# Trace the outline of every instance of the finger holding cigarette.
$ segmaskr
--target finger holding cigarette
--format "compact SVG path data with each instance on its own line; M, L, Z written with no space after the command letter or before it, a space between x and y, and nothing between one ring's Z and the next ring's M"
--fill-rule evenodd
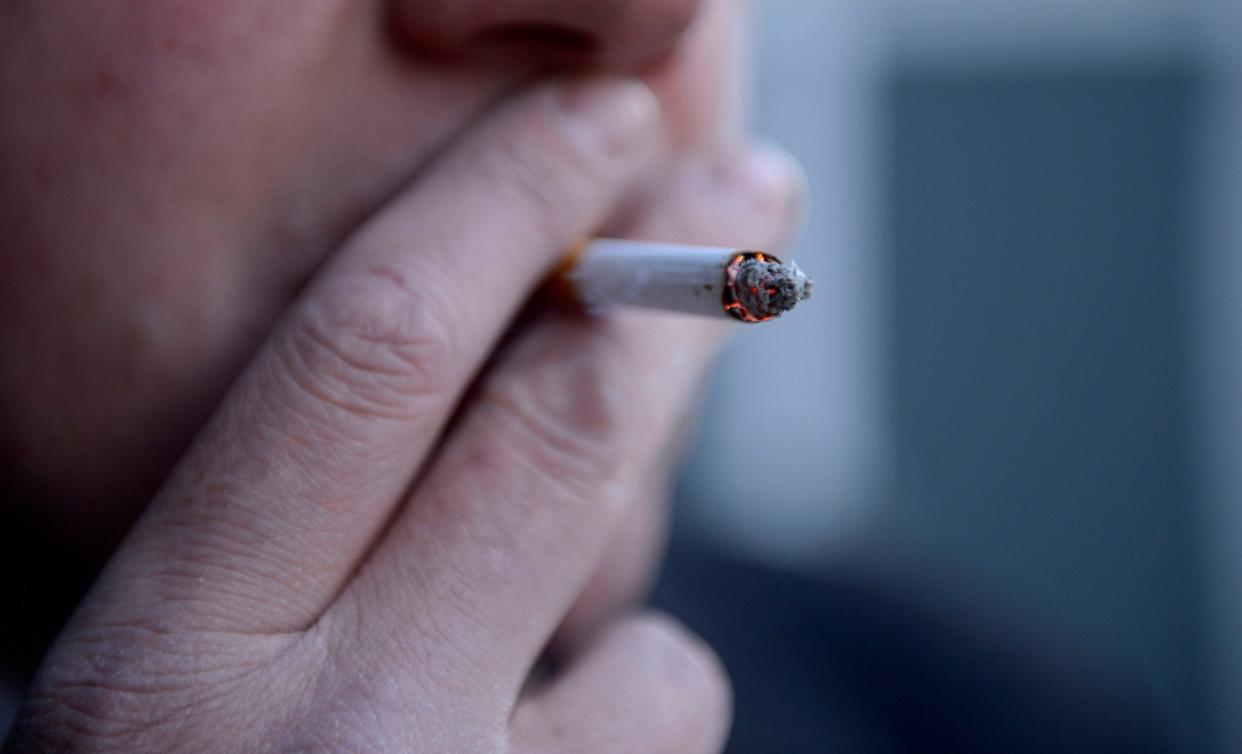
M594 575L559 630L553 645L561 658L592 644L599 628L628 609L650 587L662 549L668 519L668 490L674 465L683 455L694 413L689 407L701 399L710 363L739 321L723 313L723 290L717 286L718 297L702 310L707 316L665 316L657 309L620 306L603 317L550 317L539 325L543 338L558 342L562 353L588 352L578 339L569 337L566 332L604 332L610 339L622 334L625 352L618 362L625 368L601 367L603 394L617 392L619 385L638 385L642 393L625 401L637 414L645 449L642 462L622 488L629 513ZM762 249L782 253L798 226L805 188L801 168L783 151L763 144L723 150L706 159L690 158L671 167L669 174L638 197L621 218L605 226L609 237L624 239L656 239L712 245L736 254L736 249ZM558 301L577 295L563 273L553 278L559 284ZM563 260L562 273L568 272L588 248L580 242L576 254ZM619 347L615 341L607 349L589 349L606 355ZM685 246L659 244L671 252Z
M559 288L588 310L601 310L617 306L631 306L725 318L750 323L766 322L782 315L810 297L814 282L794 263L784 263L771 254L728 247L698 246L603 238L594 238L579 245L569 256L558 275Z
M586 519L596 521L609 503L623 506L625 515L614 531L606 551L549 645L561 673L558 691L522 700L514 714L519 734L568 719L581 719L598 693L619 699L616 666L600 662L610 644L599 641L651 583L664 539L673 466L682 453L691 404L703 393L705 373L735 320L722 308L727 265L737 254L736 248L777 249L792 235L801 201L800 170L786 156L746 146L704 162L688 159L630 208L623 221L608 226L619 238L692 239L723 245L710 252L694 247L624 245L656 253L659 263L687 248L689 257L713 257L704 283L715 286L716 297L695 297L706 316L666 316L653 309L626 308L633 300L599 303L599 307L622 305L603 317L542 317L512 347L541 358L517 357L527 366L503 385L501 405L526 407L522 415L538 417L536 426L556 428L556 437L571 438L573 465L559 465L549 475L560 489L576 479L588 493L577 505L564 500L541 508L554 516L583 512ZM702 668L711 676L720 665L709 653L697 673L663 672L669 677L698 678L701 683L667 697L696 701L695 709L675 714L682 728L700 726L705 747L675 746L670 751L720 751L727 728L728 691L726 681L703 681ZM563 541L580 540L586 528L578 524L546 527L560 535L549 556L564 561ZM504 448L527 444L499 427L485 434ZM583 244L576 261L558 279L568 287L566 276L577 263L592 259L589 244ZM599 475L589 484L581 484L582 458L596 458L584 468ZM558 421L549 421L547 406L562 406ZM505 364L499 364L494 376L503 379Z

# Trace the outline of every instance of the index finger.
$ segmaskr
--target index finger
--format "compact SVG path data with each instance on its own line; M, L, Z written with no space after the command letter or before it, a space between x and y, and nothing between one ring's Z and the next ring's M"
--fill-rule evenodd
M243 375L134 532L108 577L142 591L135 604L166 610L170 596L194 627L249 632L282 632L307 627L341 587L407 487L467 383L527 295L569 244L602 221L624 193L658 138L655 98L640 82L602 78L584 83L543 85L505 105L355 235L297 303Z
M331 637L362 668L415 656L426 671L466 676L483 671L500 680L498 697L512 701L536 659L597 566L619 524L664 465L675 432L726 323L710 319L630 310L595 318L548 317L534 322L509 344L482 379L437 452L435 463L419 482L366 563L331 608L321 626L341 626ZM750 239L769 249L785 237L798 205L798 169L781 153L747 149L729 151L717 162L683 164L674 179L655 192L629 229L637 237Z

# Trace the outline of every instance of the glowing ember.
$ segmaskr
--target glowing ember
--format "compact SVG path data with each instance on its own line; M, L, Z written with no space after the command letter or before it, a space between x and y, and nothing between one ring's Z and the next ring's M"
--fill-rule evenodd
M762 322L770 320L795 307L797 303L810 297L813 283L793 262L786 266L775 258L760 252L743 252L734 257L726 271L726 287L723 304L725 311L740 320L747 322Z

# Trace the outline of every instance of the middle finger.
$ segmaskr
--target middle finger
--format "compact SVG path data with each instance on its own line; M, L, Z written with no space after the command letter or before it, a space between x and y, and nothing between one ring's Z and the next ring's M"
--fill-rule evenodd
M601 220L628 191L644 160L658 145L658 109L650 91L637 82L602 79L586 83L541 85L508 103L454 148L413 187L360 230L315 281L255 359L142 520L115 568L121 572L113 582L148 585L134 603L147 607L174 597L187 624L199 629L256 632L293 631L312 623L345 581L399 499L467 383L530 290L571 242Z
M650 489L652 477L664 475L663 461L692 391L723 330L714 320L646 312L619 312L599 319L554 317L537 323L511 346L458 419L429 470L367 564L330 612L353 617L345 623L364 635L346 634L342 640L389 658L426 657L426 637L436 636L444 656L472 661L470 672L495 674L501 696L512 700L534 661L595 569L621 522L639 501L637 491ZM688 241L711 239L715 233L777 245L787 233L797 205L798 170L780 153L759 149L709 167L693 165L655 197L646 217L629 227L632 232Z

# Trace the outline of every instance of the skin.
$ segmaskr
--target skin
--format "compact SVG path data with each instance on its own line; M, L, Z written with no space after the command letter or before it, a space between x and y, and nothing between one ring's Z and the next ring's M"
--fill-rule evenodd
M797 171L784 156L743 143L736 128L736 8L681 0L600 0L589 14L569 0L147 3L10 2L0 12L0 101L23 114L0 123L0 221L6 238L0 325L0 427L22 503L45 521L72 521L80 544L104 552L143 510L45 661L19 720L16 751L718 751L728 726L728 684L712 652L669 619L623 610L644 583L658 544L669 452L722 329L712 323L630 311L596 319L537 311L513 326L528 297L574 240L599 230L638 237L776 248L797 214ZM551 642L557 672L532 674Z

